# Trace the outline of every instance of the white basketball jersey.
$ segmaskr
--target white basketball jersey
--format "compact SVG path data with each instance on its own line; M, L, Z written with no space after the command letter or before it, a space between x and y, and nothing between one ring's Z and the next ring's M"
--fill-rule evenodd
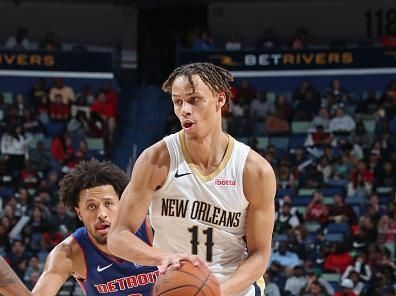
M217 169L208 176L203 176L194 165L186 147L183 131L164 138L170 155L170 166L167 179L163 187L156 191L150 209L151 222L155 232L153 245L165 251L197 254L208 261L210 270L215 274L221 284L228 279L236 269L247 256L246 244L245 242L247 209L249 204L244 195L243 188L243 170L250 148L229 136L229 143L222 161ZM255 296L254 287L252 286L239 296Z

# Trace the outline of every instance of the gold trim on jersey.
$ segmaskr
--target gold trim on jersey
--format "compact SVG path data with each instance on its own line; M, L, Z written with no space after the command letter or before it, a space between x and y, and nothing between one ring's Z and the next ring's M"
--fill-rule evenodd
M265 282L263 277L260 277L256 282L256 283L260 290L260 296L265 296L264 292L265 288Z
M229 140L225 154L222 160L218 166L213 172L206 176L202 174L201 173L193 162L189 152L185 141L184 132L182 129L179 133L179 140L183 156L188 164L194 175L201 179L204 183L213 179L224 169L231 157L234 145L234 138L229 135L228 136Z

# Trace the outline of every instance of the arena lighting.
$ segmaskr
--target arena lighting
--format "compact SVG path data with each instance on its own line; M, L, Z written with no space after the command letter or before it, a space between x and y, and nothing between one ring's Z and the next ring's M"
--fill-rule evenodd
M20 70L0 70L0 76L26 77L39 77L54 78L58 77L69 78L94 79L114 79L114 74L110 72L80 72L58 71L54 71Z

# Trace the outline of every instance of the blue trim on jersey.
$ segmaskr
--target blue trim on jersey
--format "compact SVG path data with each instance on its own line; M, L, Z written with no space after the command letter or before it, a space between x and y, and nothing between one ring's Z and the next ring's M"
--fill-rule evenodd
M73 238L78 242L85 256L86 270L86 280L81 280L77 279L86 295L90 296L99 295L109 295L126 296L130 295L137 296L151 296L152 287L159 273L156 266L142 266L124 260L118 261L110 257L98 249L91 240L85 227L81 227L72 234ZM136 233L138 237L150 245L148 237L145 222Z

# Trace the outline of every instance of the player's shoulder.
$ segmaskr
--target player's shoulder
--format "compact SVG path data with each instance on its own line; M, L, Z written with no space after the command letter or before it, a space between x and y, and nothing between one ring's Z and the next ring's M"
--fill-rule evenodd
M169 153L165 140L162 139L154 144L145 149L142 153L140 157L146 161L148 160L149 161L156 164L161 164L159 163L165 164L169 163L170 156Z
M69 235L69 236L56 246L55 246L51 252L52 256L56 257L61 255L63 257L73 260L77 257L82 253L82 249L77 241L73 236L74 235Z
M266 176L272 176L274 175L274 171L270 163L263 157L258 153L252 149L251 148L246 159L244 170L244 175L250 178L257 178L259 179Z

